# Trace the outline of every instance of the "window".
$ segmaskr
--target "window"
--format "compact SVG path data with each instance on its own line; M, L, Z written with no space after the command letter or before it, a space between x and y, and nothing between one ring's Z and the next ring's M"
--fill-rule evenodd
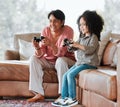
M76 34L78 31L77 25L76 23L78 16L84 12L86 10L97 10L103 17L105 21L105 29L109 29L115 32L119 33L120 31L120 13L118 12L118 8L120 8L120 1L116 0L99 0L101 1L95 0L91 0L93 1L87 0L43 0L0 0L0 41L1 39L0 46L0 60L3 59L3 54L4 50L8 48L10 49L14 48L12 47L13 43L13 38L14 34L19 33L38 32L40 32L47 24L48 26L48 21L47 16L48 12L54 9L60 9L64 11L66 17L65 24L67 24L71 26L74 30Z

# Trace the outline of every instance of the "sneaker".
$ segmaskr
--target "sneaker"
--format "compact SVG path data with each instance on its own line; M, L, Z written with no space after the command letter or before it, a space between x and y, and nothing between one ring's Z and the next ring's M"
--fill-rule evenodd
M62 107L69 107L74 106L78 104L78 101L75 99L69 98L65 101L64 102L62 105Z
M52 106L62 106L64 104L65 100L66 99L59 98L50 104L54 105Z

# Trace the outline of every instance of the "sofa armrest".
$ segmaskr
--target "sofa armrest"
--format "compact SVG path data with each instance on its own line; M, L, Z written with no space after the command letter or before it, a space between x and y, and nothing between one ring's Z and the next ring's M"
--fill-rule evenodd
M117 104L118 102L117 107L120 107L120 46L118 46L117 50L118 54L117 52L118 59L117 64Z
M18 51L12 50L5 50L4 55L4 59L7 60L20 60L20 56Z

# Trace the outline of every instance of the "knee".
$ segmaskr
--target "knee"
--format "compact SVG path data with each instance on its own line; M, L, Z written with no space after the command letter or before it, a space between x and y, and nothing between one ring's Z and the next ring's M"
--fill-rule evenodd
M62 67L66 65L66 63L63 57L58 57L60 58L57 58L55 65L55 67L56 69L60 67Z
M63 62L63 60L64 62L63 57L58 57L56 61L56 63Z
M67 79L67 75L66 72L63 76L63 80Z
M74 78L74 75L73 74L69 72L67 76L67 78Z
M66 63L64 59L64 57L59 57L58 59L57 57L56 64L54 65L58 65L65 64Z
M31 56L29 60L30 62L31 63L35 61L36 59L37 61L37 58L34 54L33 56Z

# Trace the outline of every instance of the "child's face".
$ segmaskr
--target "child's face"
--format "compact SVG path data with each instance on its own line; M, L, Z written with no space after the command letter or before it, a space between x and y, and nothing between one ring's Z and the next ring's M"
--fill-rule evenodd
M79 25L80 29L80 32L81 30L82 34L86 35L86 36L90 34L88 27L86 24L86 22L83 17L82 17L79 22L80 27Z

